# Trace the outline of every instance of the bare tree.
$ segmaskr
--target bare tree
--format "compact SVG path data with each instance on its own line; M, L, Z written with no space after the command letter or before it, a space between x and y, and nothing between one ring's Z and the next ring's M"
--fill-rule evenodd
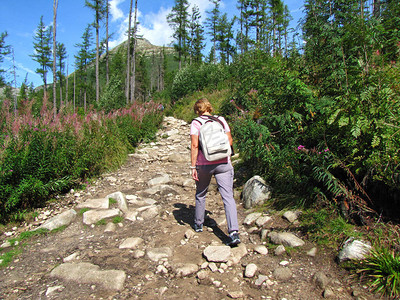
M58 3L58 0L54 0L53 3L53 111L54 119L56 116L57 107L56 98L56 82L57 80L56 65L56 23Z
M135 0L135 13L134 18L133 37L133 42L132 61L132 66L131 85L131 95L130 102L133 103L135 98L135 82L136 78L135 74L136 70L136 50L137 38L136 34L137 30L137 0Z
M126 83L125 87L126 87L125 91L126 101L127 105L129 102L129 97L130 85L131 79L130 81L131 63L131 34L132 14L132 4L133 0L131 0L131 3L129 8L129 12L128 31L127 51L126 60Z
M105 58L106 62L106 83L108 86L109 80L109 0L106 0L106 4L105 2L106 8L106 47L106 54Z

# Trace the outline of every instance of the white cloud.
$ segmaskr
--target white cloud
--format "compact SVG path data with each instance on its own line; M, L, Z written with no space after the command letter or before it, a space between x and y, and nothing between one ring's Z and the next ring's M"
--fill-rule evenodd
M161 46L166 45L170 45L173 41L172 35L173 31L167 21L167 16L171 11L172 7L165 8L161 6L157 12L151 12L145 15L140 14L142 13L138 9L138 17L139 23L138 30L138 34L142 36L153 44ZM118 45L127 39L128 19L128 14L124 15L122 11L117 8L117 5L126 0L113 0L109 3L115 6L113 6L117 11L118 9L119 16L116 20L123 19L119 26L115 40L110 41L109 46L112 48ZM191 13L193 5L197 5L201 14L203 23L206 17L206 11L212 9L213 5L209 0L190 0L189 2L190 6L188 10L189 14ZM113 19L114 21L114 14Z
M109 2L110 8L110 13L112 17L112 21L116 21L124 17L123 11L119 8L118 9L118 5L124 2L126 0L112 0Z
M213 4L208 0L189 0L189 5L190 3L189 9L189 13L190 15L192 11L192 7L195 5L198 7L201 14L202 19L203 23L206 17L206 12L207 10L211 10L213 8ZM220 3L220 9L223 5L223 2Z
M150 13L144 16L141 23L138 27L138 34L143 35L143 37L152 43L152 44L161 46L164 45L169 45L173 40L172 36L173 32L169 25L167 21L167 15L171 12L171 8L164 9L166 8L161 7L157 13Z

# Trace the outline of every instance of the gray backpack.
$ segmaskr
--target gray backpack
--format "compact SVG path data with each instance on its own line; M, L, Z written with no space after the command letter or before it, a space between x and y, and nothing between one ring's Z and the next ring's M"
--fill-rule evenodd
M231 149L228 137L225 131L223 122L219 120L217 116L212 116L204 115L200 117L193 119L197 121L201 124L199 136L200 145L203 153L205 157L208 161L214 161L229 157L231 154ZM207 119L201 118L206 117Z

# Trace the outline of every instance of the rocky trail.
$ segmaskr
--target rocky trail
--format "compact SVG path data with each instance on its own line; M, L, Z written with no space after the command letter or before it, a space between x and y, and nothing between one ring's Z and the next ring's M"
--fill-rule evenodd
M192 230L194 210L194 184L189 171L189 124L171 117L166 117L154 143L140 145L135 154L130 155L125 165L115 172L106 174L82 191L70 193L42 210L34 223L5 232L0 239L0 247L5 251L11 247L7 240L18 235L21 231L41 228L54 229L63 226L60 230L28 239L20 254L6 267L0 270L0 299L278 299L379 299L376 295L371 294L334 261L336 253L326 252L306 240L296 226L296 215L282 217L281 213L265 215L243 207L239 192L234 192L239 216L241 244L233 248L226 246L226 223L223 205L215 184L211 184L207 200L208 217L205 224L204 232L197 233Z

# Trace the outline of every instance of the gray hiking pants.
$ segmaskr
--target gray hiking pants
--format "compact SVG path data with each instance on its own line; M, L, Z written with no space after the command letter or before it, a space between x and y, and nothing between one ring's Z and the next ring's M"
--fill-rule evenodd
M203 224L205 216L206 196L212 175L215 176L218 186L219 191L223 201L228 228L228 233L239 230L236 205L233 195L233 185L234 171L231 163L222 163L224 164L206 165L197 166L198 175L199 181L196 181L195 208L195 223L199 225Z

